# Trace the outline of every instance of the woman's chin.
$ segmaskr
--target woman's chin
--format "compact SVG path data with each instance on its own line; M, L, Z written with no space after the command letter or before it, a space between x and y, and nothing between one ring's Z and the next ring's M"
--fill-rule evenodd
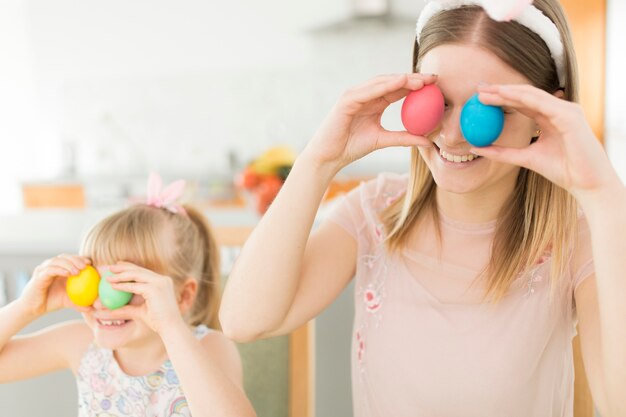
M475 191L478 187L476 184L470 181L466 178L449 178L449 176L445 176L442 178L435 177L435 182L440 190L448 193L457 194L467 194Z

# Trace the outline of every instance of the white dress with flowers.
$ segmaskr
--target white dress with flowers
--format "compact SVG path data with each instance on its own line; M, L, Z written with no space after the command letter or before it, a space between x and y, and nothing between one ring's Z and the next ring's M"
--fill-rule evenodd
M172 416L191 416L191 414L176 373L170 360L166 360L158 370L147 375L139 376L129 376L119 367L112 350L99 347L93 342L82 358L76 375L78 391L79 407L79 417L95 416L102 417L133 416L159 417ZM201 324L195 328L194 333L198 340L213 331L207 327Z

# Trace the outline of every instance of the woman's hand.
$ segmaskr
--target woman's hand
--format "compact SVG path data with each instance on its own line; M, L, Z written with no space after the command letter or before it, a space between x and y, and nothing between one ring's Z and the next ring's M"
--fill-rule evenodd
M352 162L378 149L394 146L432 146L431 141L425 137L412 135L405 131L387 131L381 125L381 118L384 111L389 105L403 98L413 90L418 90L428 84L432 84L437 80L435 75L409 74L396 74L379 76L346 91L337 102L303 153L314 159L317 163L333 165L337 171Z
M541 131L538 140L525 148L518 149L495 146L480 148L472 148L473 153L503 162L517 165L533 170L570 192L579 200L619 184L619 180L600 143L594 135L586 120L580 105L562 99L530 85L488 85L478 87L480 101L485 104L515 108L525 115L535 120Z
M113 315L125 316L129 314L142 320L151 328L158 333L171 324L181 322L181 312L177 301L174 284L172 278L162 275L128 262L121 262L107 267L114 275L106 276L113 289L130 292L136 295L127 306L111 311ZM137 295L142 298L137 300Z
M47 260L35 268L32 276L18 300L23 306L35 316L39 316L63 308L73 308L84 312L85 308L74 305L70 300L66 292L66 283L69 276L75 275L92 263L90 259L82 256L63 254Z

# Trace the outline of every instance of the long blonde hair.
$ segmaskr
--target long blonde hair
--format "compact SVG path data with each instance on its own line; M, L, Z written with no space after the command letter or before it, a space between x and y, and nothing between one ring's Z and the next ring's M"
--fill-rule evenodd
M118 212L102 220L89 231L81 246L81 254L90 257L94 264L110 264L120 261L128 261L158 273L171 277L176 284L192 276L199 284L193 306L185 317L187 323L194 325L204 324L215 329L219 329L218 314L221 288L220 283L219 249L206 219L200 212L189 206L184 206L187 215L172 213L164 209L139 204Z
M535 172L521 168L514 191L499 213L489 264L482 275L486 282L485 298L497 301L502 298L520 273L529 269L548 251L552 253L551 295L559 284L558 280L566 271L577 228L577 206L574 198L567 192ZM439 13L433 17L423 29L420 43L414 42L413 72L418 72L421 60L426 53L438 46L451 43L476 45L488 50L529 79L532 85L551 93L562 88L565 100L578 102L578 75L571 34L562 8L557 0L535 0L533 4L555 23L560 32L565 51L565 85L561 88L554 61L547 46L540 36L516 22L497 22L489 18L481 7L467 6ZM410 176L406 195L381 214L387 233L387 247L393 251L405 244L410 233L426 215L431 215L435 224L439 224L436 202L436 184L430 171L416 148L412 152Z

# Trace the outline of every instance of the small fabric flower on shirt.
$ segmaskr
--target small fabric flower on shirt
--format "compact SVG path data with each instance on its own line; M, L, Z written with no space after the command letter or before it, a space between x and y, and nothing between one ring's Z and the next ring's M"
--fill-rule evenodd
M374 313L380 309L382 301L380 293L375 289L370 286L367 287L363 293L363 300L365 304L366 310L371 313Z
M377 260L378 260L378 257L374 255L364 255L362 258L363 261L365 265L368 269L370 269L374 268L375 265Z
M385 202L386 207L388 207L395 203L396 201L404 195L405 195L405 190L401 190L395 194L391 195L389 195L386 197Z
M374 230L376 241L377 243L381 243L384 239L384 234L385 236L384 230L384 226L381 224L377 224Z
M365 343L359 331L356 332L357 344L357 358L360 364L361 363L362 363L364 358L365 344Z
M530 276L527 282L527 291L526 296L529 296L535 293L535 284L540 282L543 280L543 276L538 274L540 267L544 265L551 257L551 253L546 251L539 259L535 264L533 268L530 272Z

